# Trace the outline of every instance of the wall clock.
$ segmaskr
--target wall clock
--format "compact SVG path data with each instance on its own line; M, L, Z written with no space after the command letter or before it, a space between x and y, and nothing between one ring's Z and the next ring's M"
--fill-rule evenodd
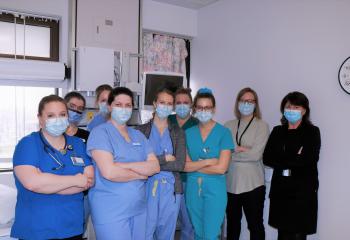
M338 76L339 83L342 88L346 93L350 94L350 57L348 57L341 65L339 69Z

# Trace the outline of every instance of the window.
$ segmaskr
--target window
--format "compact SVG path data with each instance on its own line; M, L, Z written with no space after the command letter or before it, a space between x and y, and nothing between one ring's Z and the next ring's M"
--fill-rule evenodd
M2 12L0 15L0 57L41 60L55 61L59 61L59 23L57 19L54 19L37 16L31 16L21 13L8 13Z
M11 159L16 145L21 138L30 133L39 129L38 121L37 117L38 105L42 97L52 94L55 94L55 88L28 87L0 86L0 100L2 104L0 106L0 159Z

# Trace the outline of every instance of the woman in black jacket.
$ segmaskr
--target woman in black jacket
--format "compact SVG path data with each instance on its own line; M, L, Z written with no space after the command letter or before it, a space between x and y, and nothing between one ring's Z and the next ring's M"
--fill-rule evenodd
M263 156L263 161L265 165L272 167L274 171L271 183L270 198L269 224L278 229L278 240L305 240L307 235L315 233L317 226L317 213L318 203L317 199L318 185L318 174L317 165L321 143L319 128L313 125L309 119L310 111L308 98L302 93L298 92L291 92L285 96L281 103L280 110L283 116L281 120L282 125L274 127L266 146Z

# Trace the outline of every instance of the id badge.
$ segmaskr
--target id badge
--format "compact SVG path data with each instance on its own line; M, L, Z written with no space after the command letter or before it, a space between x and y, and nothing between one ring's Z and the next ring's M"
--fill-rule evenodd
M141 143L137 142L133 142L132 145L135 146L141 146Z
M74 166L85 166L85 164L83 158L79 157L72 156L71 159Z
M283 169L282 176L287 177L291 176L291 170L289 169L285 169L284 171Z

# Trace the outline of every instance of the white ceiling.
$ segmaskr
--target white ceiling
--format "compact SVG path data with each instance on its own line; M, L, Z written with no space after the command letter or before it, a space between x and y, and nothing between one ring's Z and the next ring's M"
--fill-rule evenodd
M153 1L165 3L173 5L181 6L182 7L194 9L198 9L213 3L219 0L153 0Z

